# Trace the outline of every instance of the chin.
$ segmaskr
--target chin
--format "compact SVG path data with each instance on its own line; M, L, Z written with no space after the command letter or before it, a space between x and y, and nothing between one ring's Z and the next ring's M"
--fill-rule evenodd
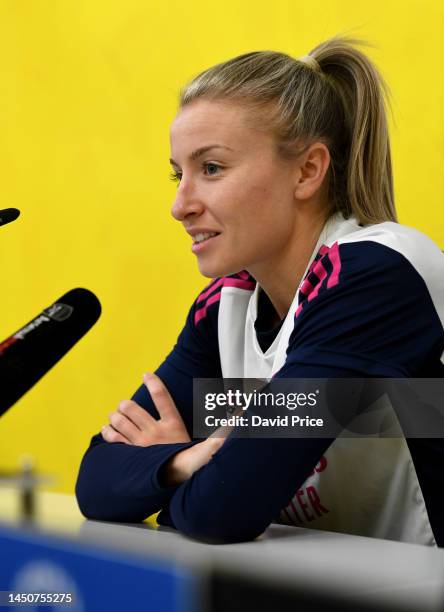
M211 279L216 278L224 277L238 272L245 268L240 264L230 263L215 262L203 261L198 260L198 267L200 272L203 276Z

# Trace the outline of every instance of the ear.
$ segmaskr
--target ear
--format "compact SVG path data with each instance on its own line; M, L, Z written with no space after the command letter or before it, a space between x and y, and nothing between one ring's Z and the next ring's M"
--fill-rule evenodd
M299 162L299 171L297 181L295 187L295 197L300 200L310 199L321 187L330 164L330 154L326 145L321 142L314 142L301 156Z

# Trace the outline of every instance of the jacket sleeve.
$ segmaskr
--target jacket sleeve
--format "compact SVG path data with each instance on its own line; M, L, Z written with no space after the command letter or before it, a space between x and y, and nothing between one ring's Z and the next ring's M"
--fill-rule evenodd
M158 474L160 469L175 453L198 442L198 439L188 443L158 444L145 447L120 443L107 443L100 433L92 437L90 444L81 462L75 490L79 508L84 516L91 519L127 522L139 522L161 509L170 499L177 487L166 487L159 483ZM184 327L173 350L156 371L168 389L183 419L192 439L193 377L219 377L221 373L217 347L217 303L208 311L207 316L199 318L196 314L199 310L201 302L198 297L190 310ZM160 418L145 385L141 385L131 398L156 418Z
M331 258L316 263L301 291L302 298L294 315L294 327L289 342L285 364L262 391L273 391L273 380L281 378L311 379L384 377L395 378L422 376L421 372L432 371L444 348L443 330L424 282L407 260L391 249L374 243L360 243L358 250L353 244L340 246ZM253 540L279 515L335 438L242 438L237 427L207 465L196 471L190 479L179 486L158 518L159 523L172 526L187 535L203 541L225 543ZM351 404L349 418L344 420L345 425L354 415L354 408Z

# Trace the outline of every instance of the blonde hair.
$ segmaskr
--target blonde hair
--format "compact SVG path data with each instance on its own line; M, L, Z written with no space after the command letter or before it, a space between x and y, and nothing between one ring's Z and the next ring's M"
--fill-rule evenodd
M274 134L278 154L287 159L299 155L314 141L323 141L329 149L331 161L328 173L330 215L340 210L346 218L353 214L362 225L397 220L394 202L391 157L385 104L389 101L389 90L381 75L367 56L353 45L369 45L365 41L337 36L317 46L306 56L296 59L284 53L272 51L260 51L243 54L212 67L199 74L180 90L179 110L199 98L234 101L249 109L248 122L257 128L270 130Z

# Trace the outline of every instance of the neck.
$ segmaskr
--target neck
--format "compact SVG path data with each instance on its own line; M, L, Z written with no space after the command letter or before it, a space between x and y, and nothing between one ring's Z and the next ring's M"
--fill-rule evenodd
M297 289L302 280L309 261L326 221L325 215L314 217L308 222L294 224L296 229L282 252L276 253L272 260L268 260L248 269L248 271L256 280L268 296L276 311L279 319L283 319L287 314Z

